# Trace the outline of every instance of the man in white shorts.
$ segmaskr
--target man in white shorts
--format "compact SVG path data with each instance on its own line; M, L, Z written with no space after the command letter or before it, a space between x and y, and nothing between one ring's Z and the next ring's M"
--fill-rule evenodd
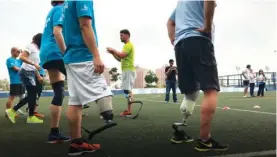
M112 123L113 118L112 97L112 92L102 74L104 70L104 65L101 59L97 46L97 38L93 8L93 1L66 1L64 4L64 9L63 16L64 20L63 27L65 42L67 48L64 55L64 61L66 69L69 95L69 106L67 112L67 116L69 123L71 137L72 141L70 145L68 155L74 156L92 152L100 149L100 144L88 144L82 137L81 133L82 111L82 106L95 101L100 109L100 114L107 124Z
M126 97L128 100L128 108L119 115L124 116L132 116L131 108L132 102L134 98L133 97L132 91L136 77L136 69L134 65L134 60L135 52L134 47L130 40L130 34L129 30L125 29L124 29L120 31L120 38L124 45L122 52L120 52L112 48L108 47L107 50L107 51L115 57L115 59L121 62L122 74L122 87L126 96Z

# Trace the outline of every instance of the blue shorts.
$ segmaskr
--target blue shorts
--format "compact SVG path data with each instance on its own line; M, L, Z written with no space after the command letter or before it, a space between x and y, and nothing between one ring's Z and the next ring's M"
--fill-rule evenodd
M23 69L21 69L19 74L23 85L28 86L36 86L36 71L27 71Z

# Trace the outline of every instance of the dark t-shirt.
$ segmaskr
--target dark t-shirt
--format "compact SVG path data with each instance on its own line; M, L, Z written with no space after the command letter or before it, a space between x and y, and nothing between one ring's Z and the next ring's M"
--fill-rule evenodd
M174 70L170 70L172 71L168 74L170 75L167 75L167 79L165 80L169 80L176 81L176 71ZM167 72L170 67L171 66L169 66L165 68L165 74Z

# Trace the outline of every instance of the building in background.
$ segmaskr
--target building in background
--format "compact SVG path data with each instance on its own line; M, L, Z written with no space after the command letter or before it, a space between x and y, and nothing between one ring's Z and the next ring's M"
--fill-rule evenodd
M149 71L149 69L144 68L137 66L136 67L136 79L134 84L134 88L145 88L146 84L145 79L144 79L147 74Z
M166 79L165 73L165 69L167 65L166 65L162 66L162 67L155 70L155 73L159 80L157 84L158 87L164 87L165 85L165 77Z

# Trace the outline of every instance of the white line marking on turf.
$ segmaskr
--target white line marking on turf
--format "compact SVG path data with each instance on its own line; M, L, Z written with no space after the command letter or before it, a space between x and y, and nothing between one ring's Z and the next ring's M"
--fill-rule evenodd
M275 115L276 117L276 113L268 112L257 111L249 110L245 110L239 109L231 108L228 110L232 110L242 112L248 112L262 114L271 115ZM164 101L159 101L148 99L146 99L140 98L140 100L148 101L152 102L156 102L165 103ZM217 107L218 109L222 109L222 107ZM171 104L175 104L177 103L172 103L168 102ZM199 105L194 105L197 106L201 106Z
M258 157L272 155L276 155L276 150L268 150L268 151L252 152L248 153L232 154L227 155L213 156L209 156L212 157Z

